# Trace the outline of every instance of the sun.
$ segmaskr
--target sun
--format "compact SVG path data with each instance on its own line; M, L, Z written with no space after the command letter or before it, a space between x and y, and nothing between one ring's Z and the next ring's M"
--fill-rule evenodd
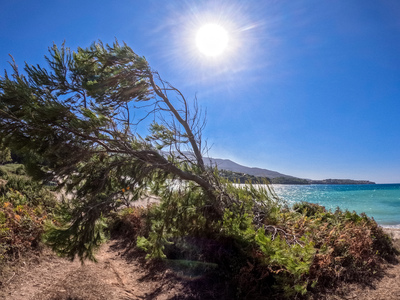
M223 53L226 49L228 45L229 40L229 36L227 31L221 26L217 24L211 24L211 23L202 26L198 31L196 37L196 44L200 52L207 56L211 56L212 57L217 56Z

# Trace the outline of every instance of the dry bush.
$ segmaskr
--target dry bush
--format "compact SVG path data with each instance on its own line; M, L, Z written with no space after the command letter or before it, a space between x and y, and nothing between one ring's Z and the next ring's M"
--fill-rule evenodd
M359 215L354 212L344 211L338 209L334 212L327 211L324 207L315 204L303 203L295 207L300 214L287 222L286 227L290 228L297 234L308 236L315 244L316 252L309 276L311 280L318 281L319 288L334 286L341 281L352 282L368 282L370 278L381 270L382 262L387 261L393 261L398 253L393 244L391 239L373 219L368 217L364 214Z
M47 215L39 210L36 210L26 205L18 205L14 206L12 202L5 202L1 203L0 212L0 263L10 259L16 259L21 257L24 253L38 248L43 230L43 223Z
M136 237L142 235L147 235L149 229L148 220L147 218L148 212L151 207L130 207L122 210L117 213L111 218L111 222L109 228L112 235L125 238L131 240L132 244L136 243Z

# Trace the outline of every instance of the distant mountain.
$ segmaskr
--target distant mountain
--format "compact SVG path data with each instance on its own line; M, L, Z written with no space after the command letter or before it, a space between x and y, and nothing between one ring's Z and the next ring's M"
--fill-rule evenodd
M314 180L298 178L293 176L283 174L278 172L260 168L254 167L247 167L234 162L228 159L210 158L205 158L204 160L207 165L217 166L219 170L225 170L229 172L221 172L221 176L225 177L232 181L245 182L247 181L256 182L265 177L269 179L271 183L282 184L374 184L376 183L366 180L335 179Z
M205 163L209 165L217 166L219 169L226 170L239 173L243 173L254 176L259 177L267 177L271 179L279 177L288 178L295 178L292 176L286 175L278 172L260 168L252 167L247 167L234 162L228 159L210 158L205 158Z

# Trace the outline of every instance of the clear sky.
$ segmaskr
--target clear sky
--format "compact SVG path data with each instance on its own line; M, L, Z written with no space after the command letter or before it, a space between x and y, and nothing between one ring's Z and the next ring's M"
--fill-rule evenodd
M138 54L146 57L153 69L158 70L162 77L178 88L190 99L196 95L201 106L206 109L208 122L204 134L212 148L209 153L214 157L231 159L246 166L260 167L303 178L319 179L334 178L366 179L382 183L400 183L400 0L270 0L182 1L174 0L64 1L0 0L0 70L8 69L9 52L22 68L24 61L30 64L44 64L43 57L52 43L61 44L64 40L69 48L86 47L98 39L111 44L115 38L126 43ZM196 45L196 32L206 23L218 23L228 32L229 40L225 50L220 56L208 57L201 53Z

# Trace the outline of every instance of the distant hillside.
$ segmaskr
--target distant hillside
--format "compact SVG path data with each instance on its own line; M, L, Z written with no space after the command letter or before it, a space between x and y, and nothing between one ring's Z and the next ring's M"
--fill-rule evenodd
M337 179L312 180L299 178L266 169L251 167L247 167L234 162L228 159L210 158L205 158L205 163L214 166L216 165L220 171L220 175L234 182L239 182L243 183L249 181L254 183L262 181L267 178L272 184L374 184L376 183L366 180Z
M234 162L228 159L210 158L205 158L205 163L209 165L217 165L218 169L221 169L239 173L243 173L254 176L259 177L266 177L271 179L280 177L287 178L293 178L295 177L283 174L278 172L260 168L252 167L247 167Z
M230 182L241 183L251 183L256 184L268 182L274 184L309 184L309 180L292 177L280 177L270 178L250 175L248 174L219 169L219 175L224 178L228 179Z

